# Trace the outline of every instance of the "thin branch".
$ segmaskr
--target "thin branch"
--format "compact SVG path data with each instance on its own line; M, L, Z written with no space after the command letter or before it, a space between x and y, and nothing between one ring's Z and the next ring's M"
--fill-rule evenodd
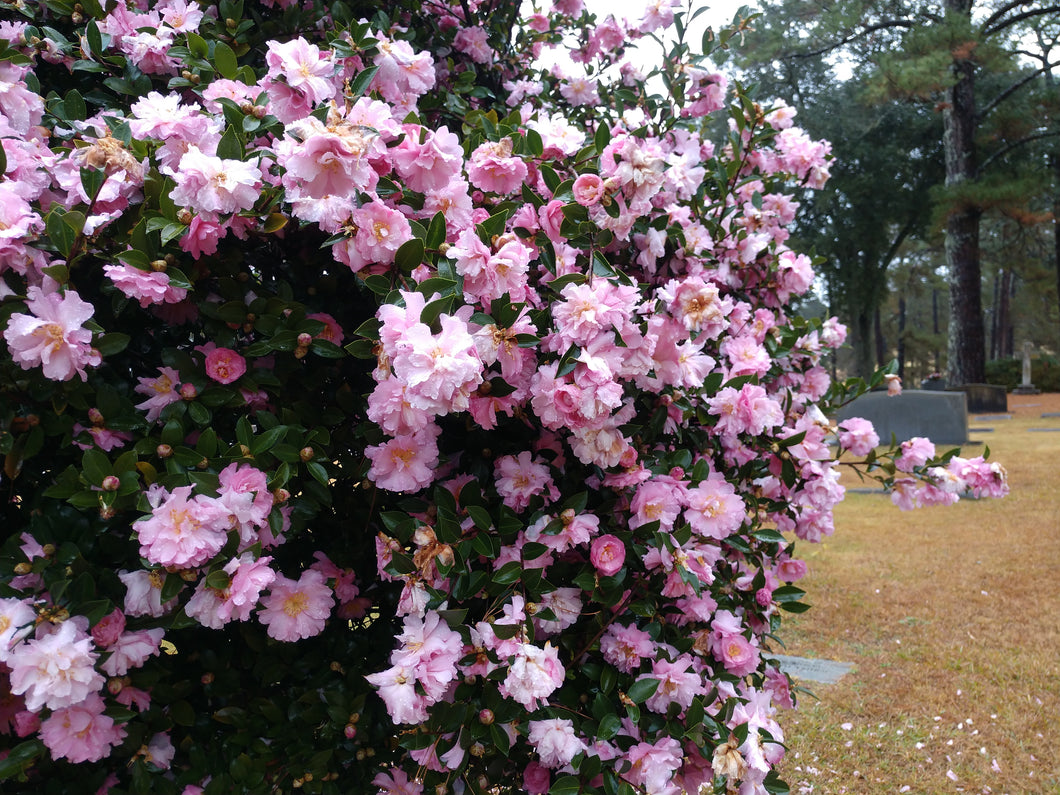
M1001 103L1017 91L1038 77L1050 71L1053 67L1060 66L1060 61L1046 63L1022 79L1011 85L994 98L978 116L980 120L984 119Z
M984 25L981 30L983 36L990 36L1021 21L1032 18L1046 15L1052 13L1060 13L1060 5L1054 5L1043 8L1035 9L1024 12L1001 22L994 26L989 28Z
M982 23L982 30L986 30L997 21L1001 19L1006 13L1020 6L1031 5L1030 0L1012 0L998 9Z
M916 20L889 20L871 25L854 32L839 40L814 51L793 53L783 56L783 59L808 58L819 56L840 48L853 41L878 30L896 28L914 28L917 24Z
M1052 137L1060 137L1060 131L1050 131L1027 136L1011 143L989 156L980 166L978 170L981 174L993 161L1002 157L1014 149L1034 141Z

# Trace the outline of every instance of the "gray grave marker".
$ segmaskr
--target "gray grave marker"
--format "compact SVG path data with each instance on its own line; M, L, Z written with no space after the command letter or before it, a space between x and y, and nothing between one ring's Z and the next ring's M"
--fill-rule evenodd
M848 673L854 668L854 664L850 663L785 655L773 655L780 664L781 670L794 678L821 683L830 684L836 683L842 676Z

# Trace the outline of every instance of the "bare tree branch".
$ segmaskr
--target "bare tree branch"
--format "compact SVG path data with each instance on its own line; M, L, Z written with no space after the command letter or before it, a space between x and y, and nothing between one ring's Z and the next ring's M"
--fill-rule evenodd
M992 162L1004 156L1014 149L1034 141L1052 137L1060 137L1060 131L1048 131L1024 137L1007 145L991 155L983 161L979 168L980 173L986 169Z
M1056 4L1042 8L1034 9L1022 13L1005 20L1000 21L996 25L989 27L985 25L980 29L983 36L990 36L1015 24L1024 20L1036 17L1044 16L1051 13L1060 13L1060 5Z
M1017 7L1031 5L1030 0L1011 0L999 8L989 17L983 23L981 29L985 31L992 25L1003 17L1007 13Z
M1041 67L1030 73L1022 79L1011 85L994 98L978 115L980 120L985 119L996 107L1021 88L1052 69L1053 67L1060 66L1060 61L1046 63Z
M867 26L851 33L843 38L814 51L793 53L782 56L783 59L809 58L825 54L840 48L851 42L876 31L884 29L903 28L913 28L918 24L916 20L908 19L889 20Z

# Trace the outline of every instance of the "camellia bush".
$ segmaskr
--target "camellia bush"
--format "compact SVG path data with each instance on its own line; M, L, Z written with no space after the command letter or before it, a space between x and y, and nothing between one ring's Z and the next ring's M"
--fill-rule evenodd
M632 21L591 15L578 0L559 0L540 13L507 0L405 0L391 3L14 1L0 24L0 440L4 543L0 557L0 775L4 792L70 793L646 793L787 791L772 770L785 751L778 711L793 706L793 685L773 660L782 613L804 610L796 545L831 534L842 460L888 483L902 506L1005 493L1003 470L915 440L883 452L867 422L829 423L828 410L874 384L830 384L823 356L844 341L839 323L798 318L788 307L812 287L812 261L784 245L799 195L828 179L829 147L796 129L786 106L763 107L707 64L738 41L738 29L686 42L692 10L658 0ZM660 67L641 67L628 56L646 37L667 43Z

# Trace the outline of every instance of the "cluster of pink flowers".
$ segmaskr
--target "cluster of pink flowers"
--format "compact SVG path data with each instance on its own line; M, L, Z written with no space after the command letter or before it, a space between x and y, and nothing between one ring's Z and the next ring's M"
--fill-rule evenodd
M374 689L394 724L423 727L400 736L409 753L373 782L386 795L416 795L497 756L535 794L594 758L640 792L679 795L727 777L729 790L759 795L784 751L776 710L793 706L789 680L767 656L778 613L806 572L790 537L814 542L833 532L832 509L844 496L830 442L856 457L870 455L880 440L864 419L833 425L816 406L830 388L824 357L845 340L838 320L800 322L787 308L814 280L811 261L786 245L797 207L784 185L820 187L828 177L829 147L793 126L791 109L750 107L723 148L704 138L702 119L727 105L729 82L698 58L673 71L688 101L656 112L626 47L674 22L679 0L653 0L636 21L607 17L582 32L571 68L529 69L567 26L590 21L582 0L558 0L521 26L529 45L504 65L477 2L432 4L440 44L430 53L411 46L401 16L384 32L366 21L264 42L262 68L227 70L220 40L207 49L217 71L184 70L202 48L201 25L239 26L184 0L167 0L148 9L117 4L83 37L81 62L118 54L140 73L184 87L182 93L142 92L126 111L109 107L43 134L45 101L28 87L29 67L0 62L0 139L7 167L0 188L0 297L17 302L2 333L17 370L87 391L112 375L128 385L72 404L91 425L68 423L85 455L58 487L109 522L119 497L139 516L121 525L132 544L113 611L99 619L66 615L33 562L52 553L27 534L14 587L26 597L0 599L0 677L9 683L15 734L39 737L55 759L100 761L128 734L109 706L151 711L153 695L130 676L157 656L176 617L216 630L256 619L271 644L401 623L387 667L347 679L353 704ZM929 440L910 439L895 456L894 501L903 507L1006 493L1004 470L979 458L937 461ZM361 523L333 547L311 520L338 490L367 495ZM466 117L442 127L434 91L465 85L481 68L509 92L502 119L479 91L446 94ZM106 318L124 311L154 323L119 366L108 368ZM147 734L138 756L163 770L189 745ZM27 55L74 67L73 48L30 47L15 25L0 34ZM610 91L608 65L642 106L622 114L597 106ZM309 385L312 407L282 405L281 372ZM322 275L362 292L344 307L315 282ZM302 293L270 272L272 258L315 285ZM332 549L370 566L375 543L375 581L364 583ZM81 297L75 287L93 285L113 304L111 316ZM450 723L458 705L478 721L474 730ZM217 261L239 247L239 271ZM359 730L352 714L343 736L352 744Z

